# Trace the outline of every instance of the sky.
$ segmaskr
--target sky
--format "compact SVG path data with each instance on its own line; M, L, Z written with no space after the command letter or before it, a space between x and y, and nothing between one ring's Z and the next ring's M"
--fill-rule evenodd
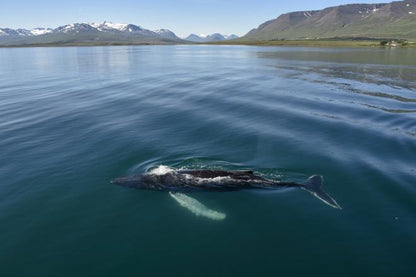
M39 0L35 1L29 0L3 1L0 5L0 28L23 28L30 29L38 27L46 27L55 28L66 24L78 22L99 22L108 21L118 23L130 23L152 30L164 28L172 31L180 37L185 37L191 33L200 34L210 34L215 33L244 35L253 28L257 28L260 24L268 20L273 19L286 12L321 9L326 7L354 3L375 3L390 2L386 0L321 0L317 1L295 0L209 0L153 0L149 1L133 0L115 0L111 1L101 0L77 0L65 1Z

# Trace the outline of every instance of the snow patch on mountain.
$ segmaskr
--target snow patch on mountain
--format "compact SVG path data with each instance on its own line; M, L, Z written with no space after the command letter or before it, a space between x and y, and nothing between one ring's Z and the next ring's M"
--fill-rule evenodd
M106 21L100 26L103 28L115 29L121 31L127 30L126 29L128 25L129 24L118 23L106 22Z
M30 31L31 35L41 35L51 33L53 30L49 28L36 28L31 30Z
M63 25L63 29L62 27L63 32L67 32L71 31L75 29L75 24L69 24L64 26Z
M160 29L158 30L154 30L154 32L160 34L169 33L170 31L171 30L164 29Z
M128 24L120 23L116 23L105 21L102 23L88 23L90 26L100 31L115 30L122 31L126 31Z

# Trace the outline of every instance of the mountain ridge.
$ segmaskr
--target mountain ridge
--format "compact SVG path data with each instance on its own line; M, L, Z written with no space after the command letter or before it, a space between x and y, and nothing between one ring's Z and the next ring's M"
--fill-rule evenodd
M54 29L50 28L35 28L30 30L21 28L17 29L5 28L0 28L0 45L20 45L43 44L80 44L87 43L104 44L121 43L127 44L144 43L165 44L184 43L184 41L178 37L171 31L167 29L161 29L152 31L133 24L115 23L105 21L102 23L73 23L60 26Z
M261 41L268 40L324 39L333 38L355 38L364 37L377 39L388 38L416 38L416 0L405 0L388 3L362 4L349 4L330 7L320 10L297 11L283 14L276 18L265 22L250 31L239 39L250 41L257 40Z
M263 23L240 38L234 35L226 36L216 33L207 36L191 34L183 40L170 30L164 29L152 31L133 24L115 23L105 21L101 23L72 23L54 28L15 29L7 28L0 28L0 46L60 45L108 45L149 44L208 43L215 42L228 44L239 43L247 44L260 43L275 43L279 41L311 41L334 40L342 41L351 40L385 40L389 41L398 40L404 41L416 39L416 0L404 0L387 3L361 4L348 4L330 7L319 10L310 10L290 12L281 15L276 18Z
M30 45L55 44L68 44L72 45L79 44L143 44L167 44L180 43L203 42L209 42L229 40L239 37L235 35L224 35L217 33L205 36L200 36L193 34L184 39L179 38L175 33L167 29L149 30L133 24L116 23L105 21L102 23L72 23L60 26L56 28L45 28L23 29L0 28L0 45L6 46L13 45L19 46Z

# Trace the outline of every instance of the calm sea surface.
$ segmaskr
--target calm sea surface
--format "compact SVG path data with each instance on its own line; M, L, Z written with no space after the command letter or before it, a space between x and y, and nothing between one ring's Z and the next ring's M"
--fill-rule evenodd
M303 276L314 274L322 276L411 276L416 270L416 49L367 48L361 49L250 47L240 46L144 46L140 47L88 47L0 49L0 276L260 276ZM335 198L344 210L333 209L302 190L286 189L275 192L196 193L191 195L207 206L228 214L224 221L215 221L194 215L177 204L167 193L129 189L110 184L111 178L148 171L160 165L181 168L253 169L257 174L278 180L302 182L314 174L324 175L324 189Z

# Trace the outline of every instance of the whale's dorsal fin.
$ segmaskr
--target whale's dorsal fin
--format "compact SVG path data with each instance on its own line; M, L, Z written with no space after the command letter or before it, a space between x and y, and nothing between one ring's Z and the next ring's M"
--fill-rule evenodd
M200 216L215 220L222 220L226 218L226 214L218 211L212 210L207 207L203 204L197 200L184 194L175 192L169 192L170 196L176 200L181 206L187 209L193 213L197 216Z

